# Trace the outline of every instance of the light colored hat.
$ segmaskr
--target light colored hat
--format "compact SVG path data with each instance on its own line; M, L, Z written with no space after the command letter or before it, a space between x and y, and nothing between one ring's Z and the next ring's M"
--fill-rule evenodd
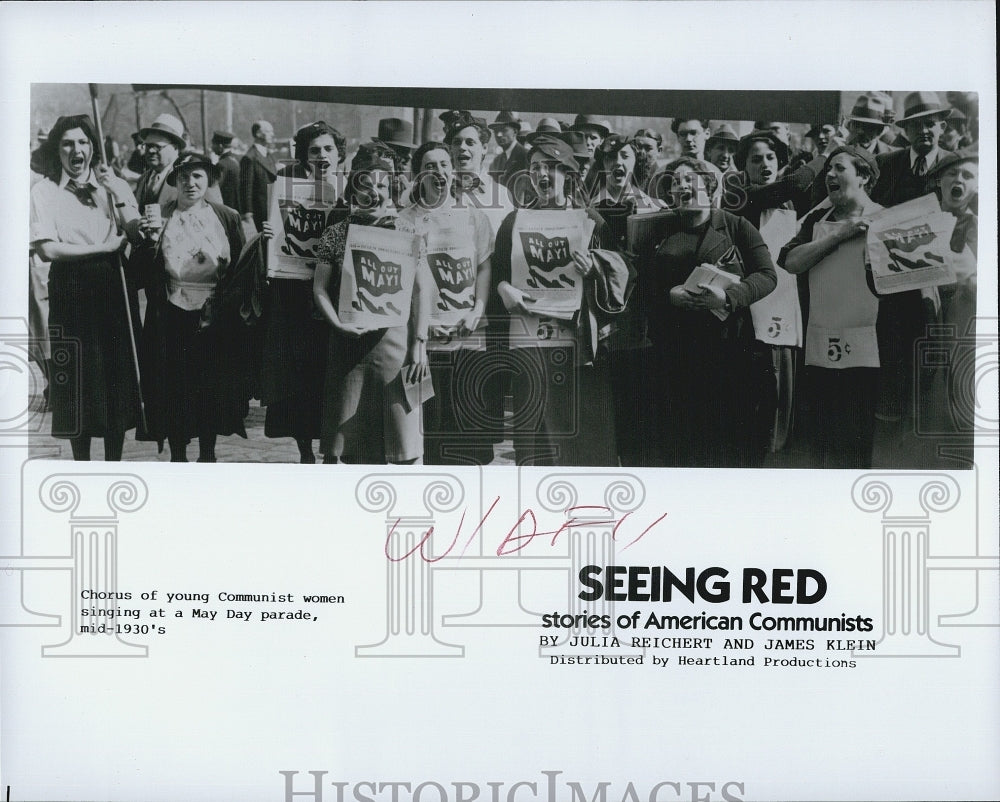
M181 149L185 147L186 143L183 136L184 128L181 122L174 116L168 113L164 113L159 115L149 127L143 128L139 131L140 136L143 142L150 133L157 133L162 135L174 142L177 147Z
M947 106L942 104L936 92L911 92L904 100L904 115L897 122L902 125L911 120L933 115L943 120L949 118L952 110Z

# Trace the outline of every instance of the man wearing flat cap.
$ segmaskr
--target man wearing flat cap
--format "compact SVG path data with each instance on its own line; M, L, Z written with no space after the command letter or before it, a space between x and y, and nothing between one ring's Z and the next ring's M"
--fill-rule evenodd
M507 111L500 111L494 122L489 124L489 128L492 132L500 151L493 159L488 170L490 177L507 187L512 176L527 169L527 151L518 140L518 134L521 129L522 122L515 112Z
M231 148L234 134L226 131L214 131L211 143L212 152L219 158L216 164L218 172L218 185L225 205L234 209L238 209L239 179L239 162L232 153Z

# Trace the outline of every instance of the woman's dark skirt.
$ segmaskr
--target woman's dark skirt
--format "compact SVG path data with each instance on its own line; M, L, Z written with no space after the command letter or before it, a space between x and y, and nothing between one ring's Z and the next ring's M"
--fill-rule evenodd
M298 439L312 440L320 437L324 387L330 326L325 321L314 316L313 286L311 280L271 279L264 346L262 381L262 403L266 405L265 436L271 438L292 437Z
M200 310L187 311L163 301L148 309L144 337L143 379L152 438L161 442L165 439L188 441L196 437L237 434L245 438L244 420L248 413L251 381L245 370L246 361L240 359L239 339L247 337L246 332L228 330L226 326L215 325L199 330Z
M673 467L761 467L767 449L774 420L776 387L770 347L753 340L723 340L678 342L654 347L655 389L658 401L659 442L665 465Z
M55 329L52 341L53 372L50 384L50 402L52 410L52 436L58 438L97 437L115 436L135 427L138 422L139 398L118 255L52 262L49 280L49 325ZM138 302L133 288L128 294L134 326L139 322Z

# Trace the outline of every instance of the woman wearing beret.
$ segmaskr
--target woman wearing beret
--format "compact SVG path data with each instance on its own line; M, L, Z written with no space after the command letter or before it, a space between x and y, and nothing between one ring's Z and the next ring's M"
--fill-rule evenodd
M655 465L657 461L651 428L654 416L653 397L648 383L641 379L648 374L649 343L637 304L629 304L616 321L615 329L606 340L611 369L619 462L622 466ZM635 174L638 156L634 140L618 134L610 134L595 150L593 166L584 182L591 206L608 225L617 251L626 252L627 218L631 215L660 211L666 207L662 201L650 197L639 187Z
M319 438L329 326L315 308L311 278L305 279L271 277L264 343L261 389L262 403L266 406L265 435L270 438L294 437L298 447L301 463L314 463L313 440ZM336 200L337 190L334 181L338 166L344 162L346 154L346 140L339 130L320 120L300 128L293 137L295 162L278 169L278 181L312 179L321 184L326 200ZM333 217L337 210L331 210L329 218ZM334 221L328 219L325 228Z
M144 265L147 306L143 332L143 388L147 406L150 439L169 442L171 462L186 462L188 441L197 436L199 443L199 462L214 462L217 435L246 434L243 421L247 414L252 385L249 361L249 331L241 320L223 318L218 302L225 276L239 256L245 243L237 211L206 199L206 190L216 182L216 172L208 157L195 153L180 155L165 181L177 190L176 200L163 205L161 226L144 219L140 226L146 242L136 255L137 263Z
M30 243L41 259L52 262L49 277L49 325L57 329L68 347L59 352L69 360L58 366L69 381L51 381L52 436L70 440L75 460L90 460L91 437L104 438L104 460L121 460L125 432L137 425L139 404L125 291L121 280L119 252L125 242L122 227L134 232L139 215L136 201L126 182L99 164L99 142L89 117L82 115L58 118L41 150L41 169L45 178L32 185L30 199ZM133 325L139 320L135 289L129 288L128 297Z
M757 230L744 219L712 206L720 185L717 168L695 157L681 157L665 166L663 186L669 186L673 216L667 220L663 240L638 257L641 299L647 318L652 350L654 389L661 403L659 442L665 464L683 467L757 467L762 463L771 420L761 412L760 389L766 381L774 382L769 356L756 341L748 306L770 293L777 283L771 257ZM689 278L696 267L719 270L717 283L704 281L690 287Z
M618 464L613 402L613 389L605 340L617 317L625 308L634 273L615 250L611 232L597 213L587 208L587 216L595 225L586 248L570 252L572 267L583 280L583 305L569 321L539 315L532 308L538 299L512 284L512 253L519 210L508 215L499 228L492 260L492 278L495 290L490 297L490 314L502 323L512 373L513 418L515 459L519 465L572 465L613 466ZM529 156L529 173L537 197L536 210L551 211L584 207L569 187L579 168L570 146L556 137L540 136L532 140Z
M805 346L805 373L803 385L809 394L809 419L803 422L821 468L871 468L880 359L876 323L880 309L865 261L865 237L872 214L883 208L869 197L879 174L875 159L867 150L853 146L839 146L829 155L825 179L829 201L805 217L797 235L782 249L778 262L791 274L808 273L809 309Z
M422 238L422 268L432 278L428 290L431 314L427 349L435 396L424 404L424 464L489 464L493 458L492 438L483 429L484 385L481 380L489 370L485 363L485 305L490 286L490 258L493 248L493 233L487 216L469 204L459 204L451 194L454 176L449 149L443 143L430 141L420 146L413 155L412 205L399 212L396 229L416 234ZM452 312L447 322L436 322L435 315Z
M326 229L316 249L317 263L313 286L315 303L330 327L323 401L320 450L326 463L379 464L414 464L423 458L423 442L420 426L420 404L409 404L398 390L400 374L411 383L420 383L428 373L426 348L429 320L427 277L419 269L414 280L409 319L404 325L367 331L341 320L337 310L348 232L351 225L395 227L396 219L390 196L394 166L391 152L378 143L363 143L352 162L344 199L350 208L348 218Z

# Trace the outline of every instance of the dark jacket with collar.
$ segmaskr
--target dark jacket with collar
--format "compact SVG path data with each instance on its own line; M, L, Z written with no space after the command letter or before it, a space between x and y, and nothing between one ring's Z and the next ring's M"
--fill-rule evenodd
M919 176L914 175L911 165L911 148L895 150L876 159L880 173L879 178L871 194L873 200L883 206L891 207L919 197L929 192L927 175ZM938 160L950 154L949 150L939 149Z
M255 227L259 232L268 216L269 187L277 178L277 165L272 155L263 156L255 145L251 146L240 162L238 210L243 215L252 214Z
M503 154L498 155L491 166L490 172L499 183L508 186L512 176L528 169L528 160L527 151L519 142L515 143L508 158ZM502 165L498 164L502 159Z
M720 335L723 339L754 338L753 329L748 307L773 291L777 283L776 273L769 250L755 227L744 218L722 210L712 210L708 225L694 255L694 266L704 263L715 264L739 276L741 280L724 291L734 311L725 322L719 322ZM672 306L669 299L670 289L686 280L670 264L666 264L660 249L670 238L684 230L679 215L667 215L664 219L663 235L648 253L637 255L639 282L639 301L648 321L650 338L663 344L672 337L676 328L685 324L683 319L693 314ZM697 312L698 316L709 316L709 312Z

